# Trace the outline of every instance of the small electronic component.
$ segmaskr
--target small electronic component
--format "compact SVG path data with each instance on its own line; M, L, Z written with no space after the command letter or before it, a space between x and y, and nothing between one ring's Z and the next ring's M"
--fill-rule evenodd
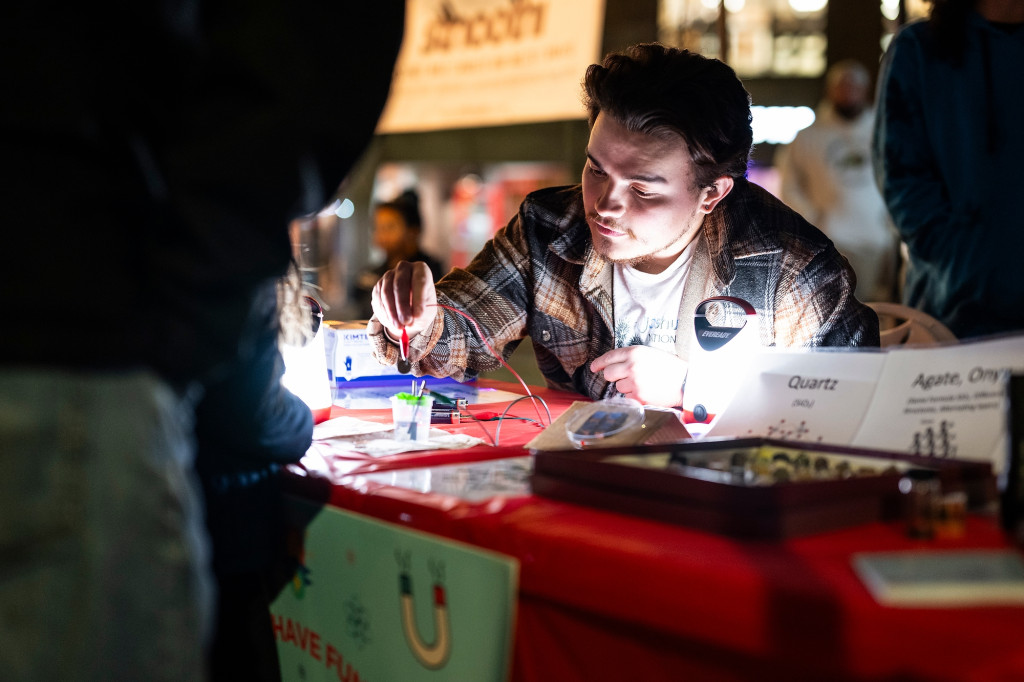
M440 424L461 424L461 413L457 404L439 404L435 403L432 408L431 415L431 423Z
M401 374L408 374L411 369L411 364L408 358L409 350L409 337L406 329L404 326L402 330L400 346L400 356L396 364L396 367Z

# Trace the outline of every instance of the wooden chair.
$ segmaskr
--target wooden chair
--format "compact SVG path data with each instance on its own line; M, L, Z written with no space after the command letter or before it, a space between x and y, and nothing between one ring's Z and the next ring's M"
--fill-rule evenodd
M916 345L923 346L957 343L957 338L945 325L929 315L906 305L888 302L870 302L866 304L875 311L879 318L881 347L904 346Z

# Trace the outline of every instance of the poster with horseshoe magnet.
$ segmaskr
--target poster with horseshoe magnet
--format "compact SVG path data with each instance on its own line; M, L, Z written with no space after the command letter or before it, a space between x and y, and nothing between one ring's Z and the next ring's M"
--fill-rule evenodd
M509 674L519 568L516 559L327 506L319 511L306 528L299 570L270 607L283 680L301 682L348 680L447 680L505 681Z

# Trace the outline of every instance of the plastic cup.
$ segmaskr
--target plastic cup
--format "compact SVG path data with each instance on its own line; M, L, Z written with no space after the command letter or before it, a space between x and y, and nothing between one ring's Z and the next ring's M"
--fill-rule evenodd
M433 400L433 396L416 396L406 393L401 393L391 397L394 427L394 441L428 441L429 437Z

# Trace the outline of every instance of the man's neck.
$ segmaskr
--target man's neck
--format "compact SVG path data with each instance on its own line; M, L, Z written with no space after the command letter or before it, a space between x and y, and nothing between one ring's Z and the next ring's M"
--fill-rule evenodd
M660 259L647 261L630 265L625 265L625 267L631 267L635 270L648 274L657 275L676 265L682 260L684 260L684 254L694 242L695 234L688 239L685 247L674 255Z
M702 226L704 218L702 215L690 229L675 245L678 250L673 249L668 253L653 255L641 261L629 264L629 266L641 272L649 274L659 274L676 262L689 245L694 242Z
M1024 3L1020 0L977 0L975 4L975 9L982 17L991 22L1006 23L1024 23Z

